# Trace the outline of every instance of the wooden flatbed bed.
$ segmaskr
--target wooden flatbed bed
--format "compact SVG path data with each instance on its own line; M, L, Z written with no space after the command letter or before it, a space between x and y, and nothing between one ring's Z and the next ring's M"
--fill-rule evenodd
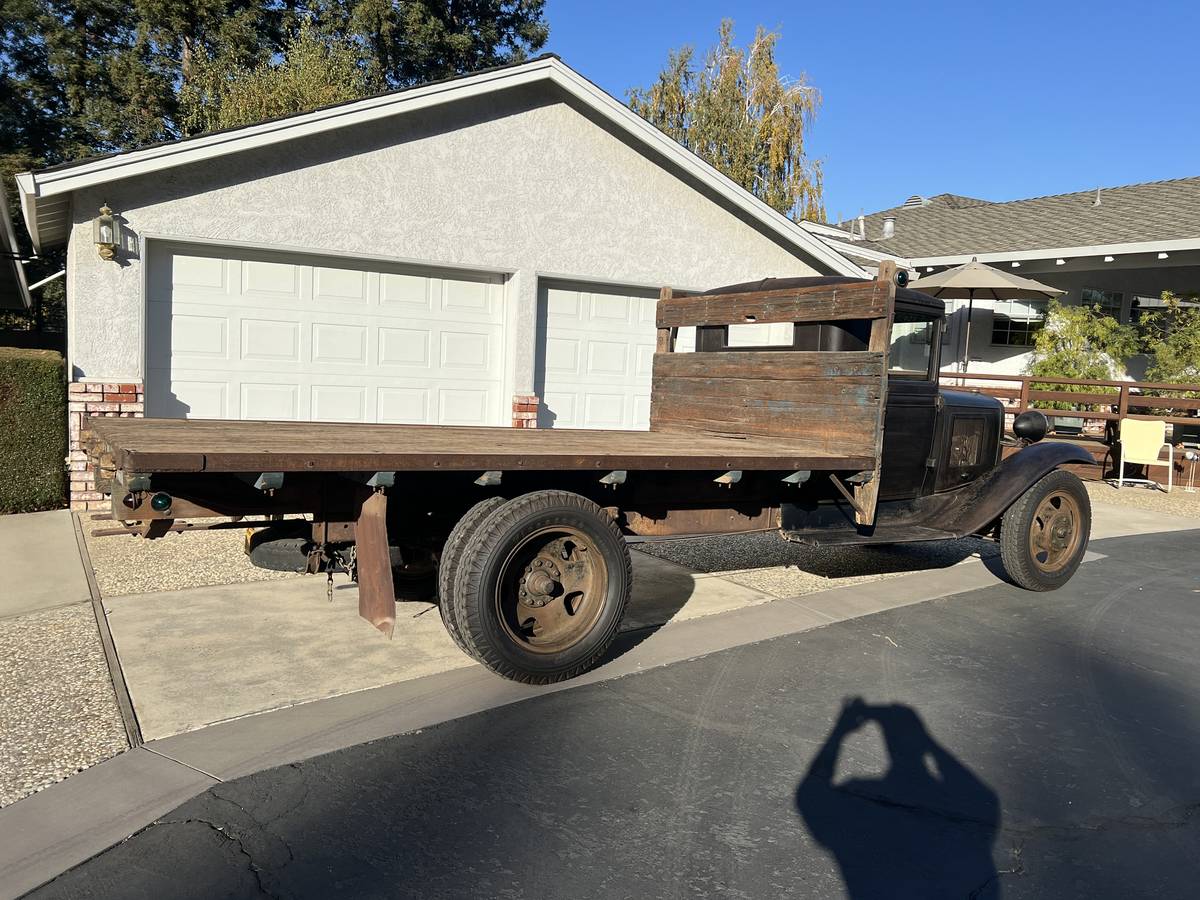
M130 472L167 473L317 472L589 469L701 471L706 470L873 470L873 456L839 454L824 438L782 437L710 433L590 430L526 430L506 428L292 422L221 421L117 418L92 419L93 440L103 444L115 467Z

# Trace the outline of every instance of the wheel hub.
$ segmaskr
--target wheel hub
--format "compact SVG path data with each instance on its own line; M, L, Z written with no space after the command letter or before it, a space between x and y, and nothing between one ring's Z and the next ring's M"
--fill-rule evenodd
M1080 537L1076 525L1081 513L1075 500L1068 493L1054 492L1043 499L1036 511L1030 526L1029 545L1031 558L1036 567L1047 573L1056 573L1070 562L1080 542Z
M586 636L600 612L602 596L607 584L607 572L602 557L591 550L590 540L582 533L570 527L548 529L530 536L514 551L509 563L515 597L510 596L515 602L507 615L501 607L502 620L511 637L530 649L542 652L556 652L572 645ZM497 600L503 608L503 591Z

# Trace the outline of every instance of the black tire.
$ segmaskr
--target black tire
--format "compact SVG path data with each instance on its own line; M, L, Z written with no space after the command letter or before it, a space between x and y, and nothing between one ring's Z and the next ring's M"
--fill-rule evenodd
M1086 551L1091 527L1090 497L1080 479L1070 472L1054 470L1032 485L1002 516L999 539L1002 561L1007 574L1018 585L1031 591L1048 591L1058 589L1074 575Z
M547 490L523 495L495 510L475 530L459 566L452 595L463 637L474 657L496 674L523 683L544 684L567 680L593 667L615 639L629 601L632 578L631 558L622 532L593 502L573 493Z
M275 571L299 573L307 572L308 564L308 548L311 543L310 539L298 537L278 537L263 539L253 544L247 552L251 564L259 568Z
M453 601L453 588L459 564L466 546L479 524L489 515L508 501L503 497L491 497L475 503L460 519L452 530L444 546L439 562L437 577L437 591L439 611L444 626L458 648L468 655L474 655L462 637L461 629L455 618L455 605Z

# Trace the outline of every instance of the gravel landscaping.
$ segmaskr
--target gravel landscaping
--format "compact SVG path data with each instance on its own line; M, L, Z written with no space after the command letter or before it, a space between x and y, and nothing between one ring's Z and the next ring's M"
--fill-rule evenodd
M261 569L252 565L243 551L244 529L238 528L167 534L154 540L128 535L97 537L93 531L115 527L114 521L84 521L85 537L101 594L106 597L183 589L211 585L254 582L299 577L294 574Z
M1093 502L1121 506L1126 506L1176 516L1200 518L1200 485L1197 493L1188 493L1177 482L1170 493L1143 486L1126 486L1119 489L1105 482L1087 482L1086 485Z
M127 749L126 738L103 653L91 602L0 620L0 684L4 684L4 701L0 706L0 806L7 805Z

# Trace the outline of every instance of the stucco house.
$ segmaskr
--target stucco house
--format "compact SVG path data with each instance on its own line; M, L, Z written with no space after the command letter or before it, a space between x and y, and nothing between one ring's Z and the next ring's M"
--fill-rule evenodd
M72 506L103 505L79 443L80 418L87 414L560 427L646 428L656 298L662 285L688 291L767 276L866 273L842 254L737 186L551 55L526 62L276 120L18 175L23 216L36 249L67 245L68 359L71 374ZM96 220L103 206L111 208L118 234L112 260L97 252Z
M864 216L846 225L804 225L809 231L864 266L875 267L881 259L896 259L918 276L913 286L920 289L919 277L976 259L1065 290L1061 303L1099 305L1127 323L1143 310L1158 305L1163 290L1186 296L1200 290L1200 176L998 203L948 193L929 198L914 196L899 206ZM1045 318L1046 302L975 300L968 348L965 344L967 301L947 301L949 320L943 351L943 369L956 369L964 360L971 372L1021 374L1028 364L1033 337ZM1145 359L1132 361L1129 375L1141 377Z

